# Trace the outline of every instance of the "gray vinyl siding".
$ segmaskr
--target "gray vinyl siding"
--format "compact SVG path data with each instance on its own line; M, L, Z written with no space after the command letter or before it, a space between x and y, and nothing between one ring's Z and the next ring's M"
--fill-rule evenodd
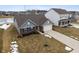
M31 21L28 20L19 28L23 29L21 28L26 28L31 27L31 28L35 27L35 23L34 25ZM28 26L28 21L30 24Z
M21 34L27 34L33 32L35 30L33 29L36 25L30 20L27 20L22 26L21 24L20 30ZM30 28L30 30L27 29ZM28 23L29 21L29 25Z

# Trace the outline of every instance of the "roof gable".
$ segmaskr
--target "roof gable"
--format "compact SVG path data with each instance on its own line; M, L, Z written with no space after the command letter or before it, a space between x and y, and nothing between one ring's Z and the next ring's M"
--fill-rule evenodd
M30 19L31 20L38 25L41 25L47 20L45 16L43 15L30 14L17 14L16 16L15 14L15 18L19 27L24 23L25 23L26 20Z
M64 9L52 8L52 10L53 10L60 14L68 14L68 12Z
M27 20L26 21L23 25L22 24L20 28L25 28L31 26L29 27L34 27L36 24L29 19Z

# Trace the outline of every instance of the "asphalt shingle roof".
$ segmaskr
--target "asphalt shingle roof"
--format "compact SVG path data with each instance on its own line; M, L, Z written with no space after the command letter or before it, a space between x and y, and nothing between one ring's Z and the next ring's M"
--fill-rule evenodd
M31 20L38 25L41 25L47 20L46 17L42 14L43 15L39 14L40 15L32 14L17 14L16 13L15 18L19 27L27 20L30 19Z
M67 14L68 12L64 9L52 8L50 8L56 11L57 13L62 14Z

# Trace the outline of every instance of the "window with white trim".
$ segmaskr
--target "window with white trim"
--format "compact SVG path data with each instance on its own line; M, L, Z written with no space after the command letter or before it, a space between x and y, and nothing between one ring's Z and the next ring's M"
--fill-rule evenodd
M30 22L27 22L28 25L30 25Z
M47 21L48 24L51 22Z

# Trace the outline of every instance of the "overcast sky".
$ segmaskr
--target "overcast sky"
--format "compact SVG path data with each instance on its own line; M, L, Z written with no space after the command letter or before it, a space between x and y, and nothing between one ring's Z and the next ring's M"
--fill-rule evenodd
M60 8L68 10L79 11L79 5L0 5L0 11L21 11L28 10L37 9L35 10L39 9L44 10L49 10L51 8Z

